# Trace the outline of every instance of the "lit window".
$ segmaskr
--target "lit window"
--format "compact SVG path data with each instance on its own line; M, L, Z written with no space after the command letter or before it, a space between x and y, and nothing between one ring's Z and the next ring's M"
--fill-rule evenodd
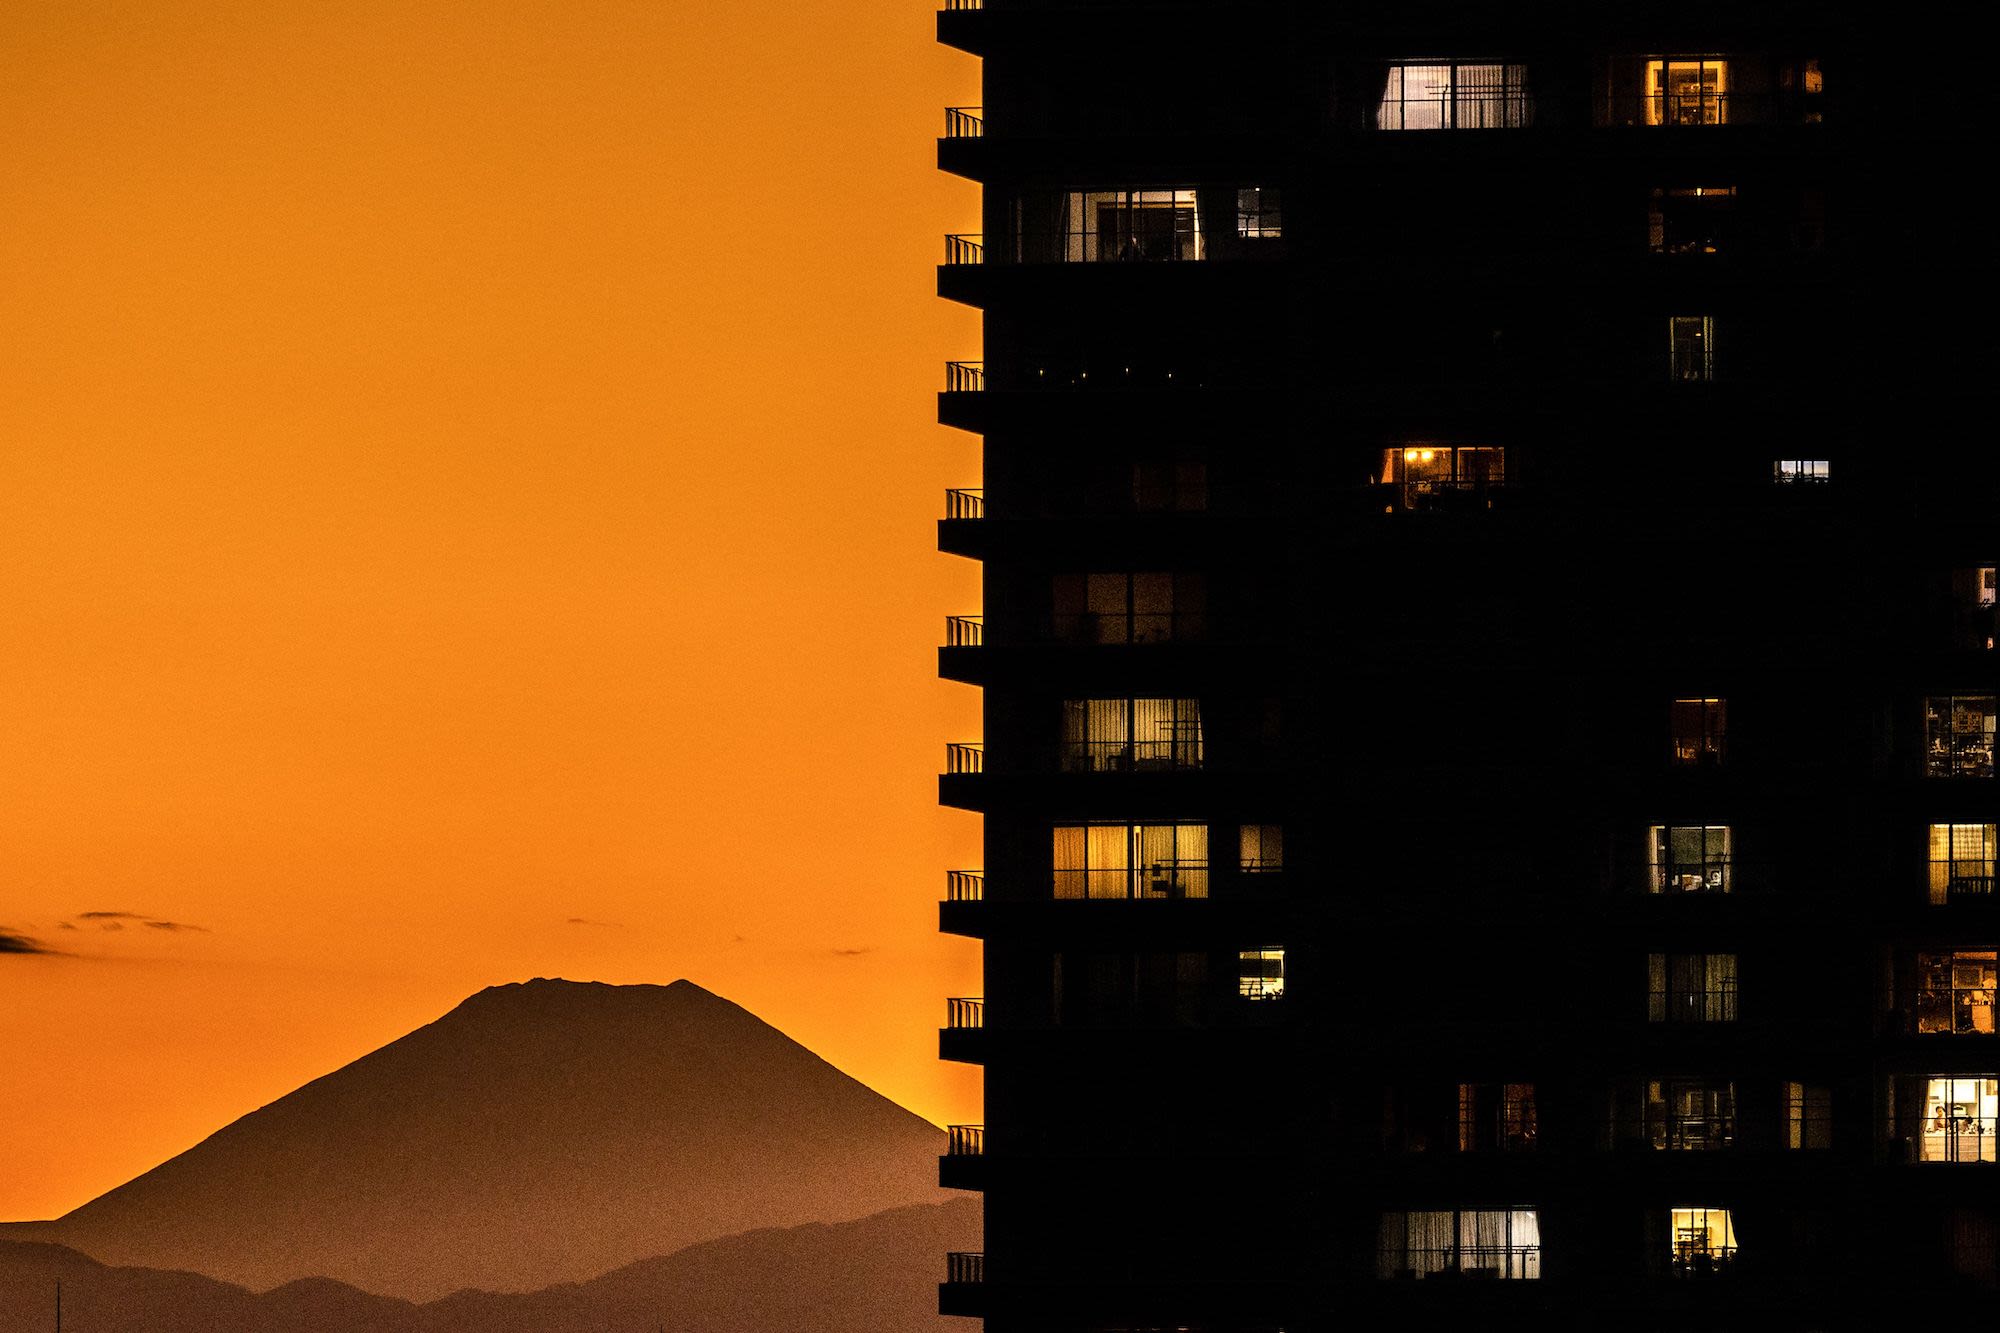
M1677 382L1708 382L1714 380L1714 321L1712 316L1700 315L1669 316L1670 378Z
M1053 896L1059 899L1161 899L1204 898L1208 896L1207 827L1200 824L1091 824L1054 826L1052 838Z
M1920 954L1917 959L1916 1024L1919 1034L1993 1035L1995 1031L1996 950L1961 950L1952 952Z
M1941 696L1926 698L1926 775L1932 777L1958 777L1989 778L1993 777L1996 715L1996 696Z
M1736 1116L1734 1084L1726 1081L1670 1080L1649 1080L1645 1086L1645 1136L1653 1148L1661 1150L1690 1151L1720 1150L1732 1146L1735 1140Z
M1540 1278L1540 1243L1537 1211L1529 1207L1500 1210L1451 1210L1384 1213L1381 1220L1378 1276L1385 1280L1419 1280L1436 1276L1454 1277L1475 1274L1501 1279L1532 1280Z
M1657 188L1652 191L1649 219L1649 248L1653 254L1680 256L1721 254L1728 249L1727 234L1737 204L1735 187L1689 187L1685 188Z
M1831 1093L1828 1087L1787 1081L1784 1085L1785 1124L1785 1145L1788 1150L1824 1150L1832 1147L1831 1122Z
M1717 1275L1727 1270L1733 1261L1736 1253L1731 1210L1714 1208L1675 1208L1670 1211L1672 1269L1676 1276L1699 1278Z
M1062 768L1068 772L1115 772L1199 768L1204 760L1199 702L1193 699L1067 700L1063 706Z
M1282 219L1281 194L1278 189L1265 187L1244 187L1237 190L1237 215L1236 232L1238 237L1247 240L1269 240L1282 238Z
M1389 449L1384 452L1382 484L1395 488L1397 505L1404 509L1439 508L1465 501L1477 505L1486 493L1506 483L1506 451L1503 447L1421 444Z
M1086 191L1070 192L1066 197L1064 258L1069 262L1139 261L1194 261L1205 257L1196 190L1190 188Z
M1285 950L1279 946L1239 951L1239 995L1244 999L1252 1001L1271 1001L1281 999L1285 992Z
M1239 869L1246 874L1267 874L1282 871L1284 864L1282 826L1274 824L1245 825L1239 826Z
M1720 125L1728 122L1729 77L1727 60L1659 59L1645 62L1645 124L1650 125Z
M1404 63L1389 66L1376 116L1377 130L1416 130L1516 128L1532 123L1532 108L1525 65L1495 64Z
M1925 1084L1917 1158L1922 1163L1994 1163L1996 1159L1996 1138L2000 1138L2000 1080L1990 1075L1930 1077Z
M1201 637L1206 630L1205 581L1201 575L1190 573L1145 572L1056 575L1052 583L1053 629L1063 641L1102 644L1146 644Z
M1775 461L1773 465L1773 480L1780 485L1805 485L1824 484L1830 480L1830 461L1809 459L1802 460L1784 459Z
M1726 700L1719 698L1686 698L1674 700L1670 707L1671 755L1674 765L1691 767L1720 765L1726 756L1726 737L1727 711Z
M1460 1151L1529 1151L1535 1146L1538 1129L1534 1084L1529 1083L1504 1084L1459 1084L1458 1089L1458 1135Z
M1929 833L1929 900L1934 905L1943 905L1961 898L1986 898L1994 891L1996 848L1996 824L1932 824Z
M1651 891L1655 893L1728 893L1731 887L1731 830L1729 826L1654 826L1651 830Z
M1654 954L1648 955L1648 1021L1656 1023L1697 1023L1734 1022L1737 1017L1737 957L1733 954Z

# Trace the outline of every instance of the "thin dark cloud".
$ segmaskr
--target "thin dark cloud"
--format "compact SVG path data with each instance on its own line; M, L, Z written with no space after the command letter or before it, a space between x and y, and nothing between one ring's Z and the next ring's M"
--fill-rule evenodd
M835 948L830 951L833 956L845 958L861 957L875 952L874 947L862 947L858 948Z
M567 918L565 924L575 926L606 928L616 928L615 923L608 922L582 917Z
M210 933L207 928L196 925L151 917L147 915L125 911L100 910L80 913L75 920L94 923L100 931L122 931L128 922L148 929L171 933L189 932ZM65 923L65 928L76 928Z
M32 937L5 929L0 929L0 955L47 955L57 952L48 948Z

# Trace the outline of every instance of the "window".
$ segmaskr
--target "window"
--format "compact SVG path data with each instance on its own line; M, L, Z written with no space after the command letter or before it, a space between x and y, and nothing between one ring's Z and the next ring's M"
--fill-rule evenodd
M1781 459L1773 463L1773 481L1779 485L1815 485L1827 483L1830 479L1830 461L1821 459Z
M1068 262L1141 261L1193 261L1205 258L1197 195L1193 188L1078 191L1067 193L1064 214L1064 259Z
M1200 768L1204 759L1199 701L1193 699L1068 700L1063 703L1062 767L1065 772L1120 772Z
M1538 1129L1534 1085L1530 1083L1458 1084L1458 1145L1461 1152L1490 1151L1529 1151L1535 1146Z
M1918 1161L1928 1163L1994 1163L1996 1159L1996 1138L2000 1136L2000 1078L1981 1076L1939 1076L1928 1079L1924 1090L1923 1119L1918 1138Z
M1733 954L1654 954L1648 956L1649 996L1648 1021L1658 1023L1702 1023L1735 1021L1737 1017L1737 957Z
M1714 321L1711 315L1669 316L1670 378L1677 382L1711 382L1714 378Z
M1653 254L1672 256L1714 255L1730 250L1729 234L1735 213L1737 193L1734 187L1686 187L1652 189L1649 216L1649 249Z
M1943 905L1960 898L1984 897L1993 893L1995 873L1996 824L1932 824L1930 828L1929 900L1934 905Z
M1918 954L1915 1005L1916 1026L1919 1034L1993 1035L1995 1031L1996 950L1962 950L1945 953Z
M1090 824L1054 826L1052 840L1053 896L1058 899L1162 899L1203 898L1208 897L1207 827L1200 824Z
M1731 888L1731 830L1729 826L1654 826L1651 830L1650 848L1651 860L1650 891L1654 893L1729 893Z
M1831 1148L1831 1093L1828 1087L1787 1081L1784 1085L1785 1147L1789 1150L1823 1150Z
M1052 587L1055 636L1067 642L1103 644L1146 644L1201 637L1206 631L1205 582L1200 574L1149 572L1141 573L1068 574L1055 576Z
M1169 951L1122 953L1067 951L1053 955L1054 1018L1059 1026L1088 1028L1133 1025L1199 1025L1209 1019L1209 956L1203 952Z
M1992 778L1993 771L1996 712L1995 695L1930 697L1926 699L1926 776Z
M1389 66L1375 122L1379 130L1415 130L1517 128L1532 123L1532 106L1525 65L1509 64L1400 63Z
M1729 75L1728 61L1714 59L1658 59L1646 61L1644 69L1645 89L1644 124L1657 126L1721 125L1728 122Z
M1278 189L1265 187L1244 187L1237 190L1236 233L1239 238L1247 240L1273 240L1282 238L1282 218L1281 193Z
M1691 767L1721 765L1726 755L1727 721L1727 701L1720 698L1687 698L1674 700L1670 706L1671 760L1676 766Z
M1672 1269L1676 1276L1698 1278L1718 1275L1729 1268L1736 1254L1732 1217L1729 1209L1705 1208L1672 1208L1669 1216Z
M1726 1081L1669 1079L1648 1081L1645 1086L1645 1135L1652 1148L1660 1150L1691 1151L1721 1150L1732 1146L1735 1140L1736 1116L1734 1084Z
M1268 947L1240 951L1238 993L1245 1000L1262 1002L1281 999L1285 992L1285 950L1281 947Z
M1996 630L2000 630L2000 616L1996 615L1996 568L1992 566L1963 568L1953 571L1951 578L1951 598L1954 623L1954 647L1976 651L1993 651L1996 647Z
M1144 461L1133 464L1131 478L1132 507L1138 513L1206 511L1209 504L1207 468L1204 462L1183 460Z
M1540 1277L1540 1243L1537 1211L1529 1207L1500 1210L1451 1210L1384 1213L1381 1220L1378 1276L1383 1279L1420 1280L1435 1276L1483 1275L1501 1279L1534 1280Z
M1381 483L1396 488L1399 507L1406 509L1435 508L1500 487L1506 482L1506 451L1503 447L1424 444L1385 450Z
M1282 826L1274 824L1246 825L1239 827L1239 870L1245 874L1268 874L1282 871L1284 864Z

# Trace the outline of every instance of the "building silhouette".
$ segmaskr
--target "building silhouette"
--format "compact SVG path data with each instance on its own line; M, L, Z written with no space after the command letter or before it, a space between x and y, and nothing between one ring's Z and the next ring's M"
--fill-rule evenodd
M950 746L940 801L985 816L985 868L951 875L942 928L984 941L985 995L951 1001L940 1053L985 1066L986 1124L954 1128L943 1182L985 1192L985 1252L950 1256L940 1307L1004 1330L1852 1328L1888 1300L1910 1320L1991 1315L2000 1281L2000 1037L1995 1036L1996 617L2000 476L1985 392L1996 362L1989 216L1978 201L1990 107L1974 63L1992 23L1789 3L1467 4L948 0L939 39L983 59L984 107L948 111L939 164L983 184L983 234L948 239L939 293L983 311L985 361L949 367L940 419L984 438L983 487L950 494L940 547L983 563L983 614L950 619L940 673L984 690L984 743Z

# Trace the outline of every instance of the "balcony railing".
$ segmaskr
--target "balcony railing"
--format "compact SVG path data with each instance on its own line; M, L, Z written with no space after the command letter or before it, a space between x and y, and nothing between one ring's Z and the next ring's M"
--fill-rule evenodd
M1116 773L1194 770L1203 767L1203 745L1198 733L1192 736L1154 740L1117 741L1065 741L1060 754L1063 772L1082 773Z
M945 514L946 520L979 520L985 517L983 490L974 488L947 489Z
M1672 1270L1676 1278L1703 1279L1720 1277L1730 1271L1737 1249L1733 1246L1709 1248L1688 1246L1677 1244L1673 1255Z
M983 138L983 107L953 107L945 110L945 138L953 139Z
M984 1156L984 1125L953 1125L948 1127L948 1155L956 1157Z
M1136 867L1096 868L1057 868L1052 875L1052 896L1060 900L1085 899L1108 900L1161 900L1206 899L1209 895L1209 865L1205 859L1165 859Z
M985 261L985 256L982 236L975 234L948 234L945 238L946 266L982 265Z
M976 393L985 391L986 383L984 363L976 361L955 361L946 363L946 393Z
M957 648L983 646L983 616L946 616L946 647Z
M947 902L983 902L984 877L983 872L959 870L947 871Z
M984 1025L984 998L949 998L947 1002L947 1030L981 1030Z
M947 1257L947 1282L955 1284L981 1284L985 1282L983 1252L948 1252Z
M1704 990L1653 992L1649 994L1649 1020L1655 1022L1680 1023L1735 1022L1738 1016L1737 991L1733 985Z
M983 743L948 743L946 747L947 774L954 775L978 774L984 772L984 754Z
M945 12L977 11L983 8L983 0L944 0L941 9Z

